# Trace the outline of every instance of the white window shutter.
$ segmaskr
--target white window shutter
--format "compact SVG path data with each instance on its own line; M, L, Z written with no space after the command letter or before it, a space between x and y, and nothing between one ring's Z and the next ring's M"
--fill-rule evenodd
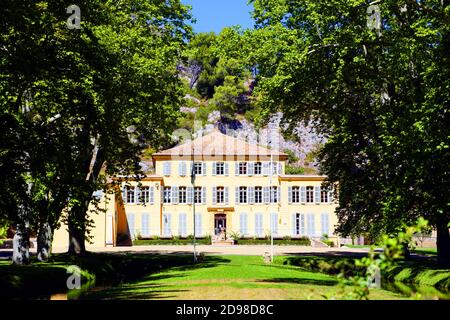
M225 176L229 176L229 165L226 161L224 164L224 172Z
M305 229L305 216L306 215L302 214L300 216L300 235L304 236L306 234Z
M272 213L271 216L271 228L273 235L277 235L278 233L278 214L276 213Z
M276 187L276 193L277 199L277 203L280 203L281 201L281 187Z
M253 187L248 187L248 203L250 204L254 204L255 202L255 188Z
M291 218L292 224L292 236L297 236L299 234L299 230L297 230L297 214L292 214L292 220Z
M291 204L293 203L293 189L290 185L288 188L288 203Z
M128 213L127 215L126 213L127 219L129 234L132 240L134 240L136 235L135 224L135 217L134 213Z
M328 213L324 213L321 215L321 219L322 233L321 235L329 235L329 217Z
M268 162L263 162L262 165L262 172L264 176L268 176L270 174L269 171L270 163Z
M264 187L263 190L263 194L264 202L265 204L269 204L270 202L270 192L269 187Z
M207 201L206 191L206 187L202 187L202 204L205 205L206 205Z
M240 175L239 172L239 162L235 162L235 176L239 176Z
M235 202L236 204L240 204L239 193L239 187L235 187Z
M193 187L188 187L187 190L187 203L189 204L193 204L193 189L194 191Z
M217 189L218 188L214 187L212 189L212 199L213 205L216 205L217 203Z
M283 167L281 162L279 162L278 165L278 175L282 175L283 174L282 170L283 172Z
M185 237L187 234L187 216L185 213L181 213L179 217L179 234L181 237Z
M300 191L301 195L300 193L301 201L299 202L303 203L306 203L306 187L304 186L303 185L300 189Z
M170 176L171 174L171 162L167 162L169 161L165 162L164 161L163 168L163 172L164 176Z
M202 162L202 175L205 176L207 175L207 164L206 162Z
M141 232L142 236L146 237L150 236L150 215L145 213L142 215L141 228Z
M225 187L224 190L224 199L225 205L229 205L229 187Z
M154 204L154 187L150 187L149 190L149 200L150 204Z
M331 189L328 193L328 202L330 203L334 202L334 190L332 187Z
M253 162L248 162L248 176L253 176L255 173L255 163Z
M182 176L186 176L187 174L187 166L186 162L179 162L179 175Z
M179 199L178 194L178 187L172 187L172 196L171 194L172 198L172 204L178 204Z
M124 187L122 187L122 198L123 204L126 204L127 203L126 186Z
M202 215L200 214L196 214L195 217L195 235L197 236L201 236L203 234L202 227Z
M139 204L141 201L140 197L141 195L140 189L137 185L134 190L135 195L134 200L135 200L135 204Z
M216 176L217 174L217 162L213 162L212 173L213 176Z
M321 202L321 188L320 186L316 186L315 189L315 203L318 204Z

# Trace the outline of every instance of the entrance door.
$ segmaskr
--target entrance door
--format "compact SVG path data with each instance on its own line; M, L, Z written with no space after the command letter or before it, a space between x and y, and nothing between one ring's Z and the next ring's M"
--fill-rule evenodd
M216 214L215 217L215 227L214 232L216 236L220 235L222 232L225 233L226 233L226 215L224 214Z

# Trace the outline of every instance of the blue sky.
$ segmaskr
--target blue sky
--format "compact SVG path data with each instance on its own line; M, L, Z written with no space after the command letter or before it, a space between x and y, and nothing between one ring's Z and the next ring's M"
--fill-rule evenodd
M250 15L250 11L252 10L252 6L247 5L247 0L182 0L182 2L193 7L193 14L197 21L197 22L194 26L194 32L214 32L219 33L225 27L236 25L240 25L244 28L253 28L253 21Z

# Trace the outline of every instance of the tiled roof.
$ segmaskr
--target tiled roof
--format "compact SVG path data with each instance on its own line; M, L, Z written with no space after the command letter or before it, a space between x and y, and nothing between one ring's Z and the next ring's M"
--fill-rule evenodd
M176 157L181 156L261 156L287 157L286 153L260 146L256 144L252 144L246 141L227 135L226 135L216 130L209 134L170 149L153 154L154 157L168 156L172 156Z

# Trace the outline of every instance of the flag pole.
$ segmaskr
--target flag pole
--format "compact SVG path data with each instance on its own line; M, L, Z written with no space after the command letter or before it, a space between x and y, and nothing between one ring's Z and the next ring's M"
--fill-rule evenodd
M270 172L270 207L272 207L272 203L274 202L273 195L273 157L272 140L271 142L271 153ZM273 264L274 258L274 248L273 229L273 213L270 213L270 223L271 243L271 261Z

